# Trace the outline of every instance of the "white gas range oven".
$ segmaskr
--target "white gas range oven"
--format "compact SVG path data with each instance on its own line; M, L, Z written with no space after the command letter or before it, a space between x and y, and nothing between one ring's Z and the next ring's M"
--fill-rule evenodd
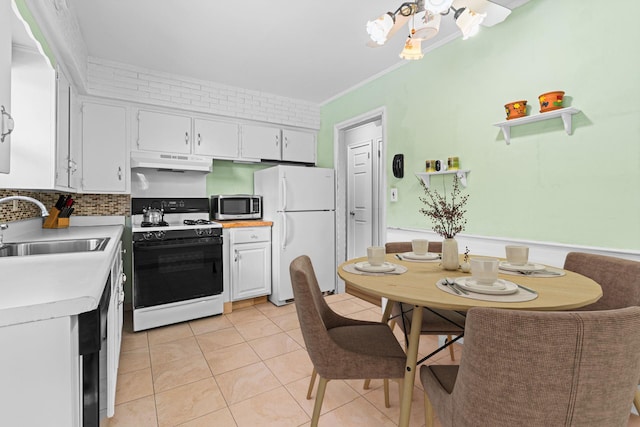
M133 280L132 284L133 306L133 330L137 331L223 313L223 282L222 225L209 221L209 198L132 198L132 260ZM145 212L149 209L161 210L163 219L145 223Z

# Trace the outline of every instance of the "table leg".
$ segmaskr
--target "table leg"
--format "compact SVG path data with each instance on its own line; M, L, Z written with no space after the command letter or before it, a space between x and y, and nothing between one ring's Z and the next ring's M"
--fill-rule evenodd
M406 364L402 398L400 414L399 427L408 427L409 424L413 391L416 371L416 364L421 328L417 325L422 325L423 309L419 306L414 306L411 325L412 326L409 337L409 344L407 350L407 359Z
M391 318L391 313L393 306L395 303L395 301L389 300L387 300L383 314L381 322L384 323L388 323L390 316Z

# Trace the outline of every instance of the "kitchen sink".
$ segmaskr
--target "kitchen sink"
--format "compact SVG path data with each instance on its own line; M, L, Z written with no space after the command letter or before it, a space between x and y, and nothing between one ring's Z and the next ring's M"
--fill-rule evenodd
M22 256L35 255L68 253L102 251L108 244L110 238L90 238L88 239L58 240L50 241L21 242L11 243L6 243L0 247L0 257L15 256Z

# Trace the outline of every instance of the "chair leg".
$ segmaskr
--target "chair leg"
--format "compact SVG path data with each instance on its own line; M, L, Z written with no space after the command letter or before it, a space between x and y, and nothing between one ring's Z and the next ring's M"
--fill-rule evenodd
M371 387L370 386L371 379L366 379L363 386L363 389L367 390Z
M450 357L452 361L455 361L455 358L453 345L449 345L448 347L449 349ZM447 338L447 339L449 342L453 340L452 335L448 335Z
M311 399L313 388L317 374L315 367L314 367L311 375L310 382L306 399L309 400Z
M389 381L386 377L383 381L384 387L384 392L385 406L386 408L390 408L389 391Z
M433 427L434 425L434 415L433 408L428 397L426 393L424 393L424 397L425 417L425 427Z
M329 380L322 377L320 377L318 385L317 394L315 401L311 423L311 427L317 427L321 410L322 405L325 392L327 384Z
M633 401L637 411L640 413L640 390L636 390Z
M399 378L394 380L397 382L399 390L399 401L401 404L402 400L403 390L404 378Z

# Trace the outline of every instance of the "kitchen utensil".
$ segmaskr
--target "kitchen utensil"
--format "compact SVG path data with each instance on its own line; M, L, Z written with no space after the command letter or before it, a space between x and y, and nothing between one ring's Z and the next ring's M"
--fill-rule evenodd
M518 287L531 293L536 294L538 293L532 289L529 288L521 285L519 284L517 284Z
M60 195L59 198L56 203L55 206L56 209L60 210L64 207L65 197L64 195Z
M461 292L456 288L452 286L452 282L451 284L447 279L442 279L441 283L446 286L449 286L456 294L461 295Z
M446 284L448 284L452 289L457 290L461 292L466 295L469 295L469 293L462 288L458 286L456 286L456 284L453 280L448 277L447 277L443 280L445 280Z

